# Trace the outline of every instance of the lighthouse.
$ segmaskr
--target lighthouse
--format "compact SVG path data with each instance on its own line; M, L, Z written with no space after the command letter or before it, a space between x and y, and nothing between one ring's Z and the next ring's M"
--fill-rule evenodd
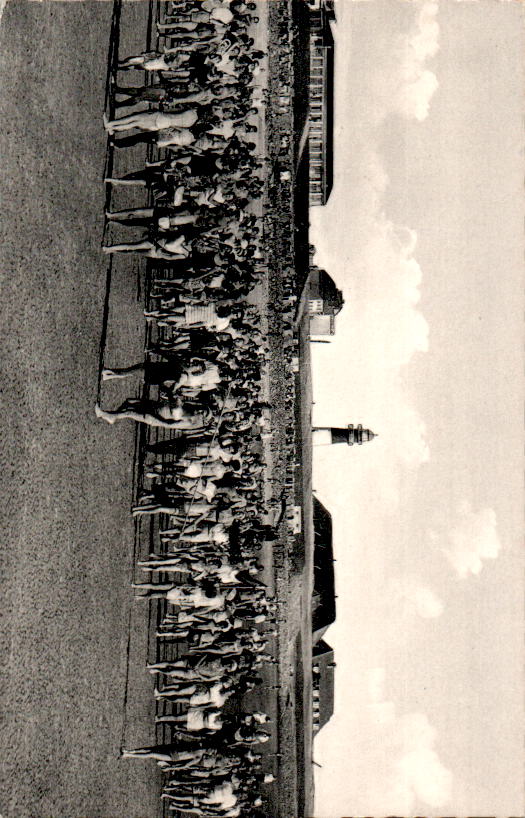
M344 443L350 446L355 444L360 445L366 442L373 440L377 435L368 429L364 429L361 423L356 426L349 424L346 428L342 427L313 427L312 432L312 442L314 446Z

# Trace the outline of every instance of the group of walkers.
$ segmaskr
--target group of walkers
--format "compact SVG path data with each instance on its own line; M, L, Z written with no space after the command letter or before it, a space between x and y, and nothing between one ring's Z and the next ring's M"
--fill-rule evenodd
M156 679L155 698L169 710L156 718L171 729L171 743L123 751L123 756L154 758L166 773L163 797L172 809L210 818L261 815L261 785L274 780L268 766L272 755L255 751L269 740L272 728L265 712L244 712L241 697L264 683L260 668L276 662L268 643L274 635L276 602L269 598L262 578L261 549L277 537L266 516L263 441L268 435L268 405L263 401L262 380L268 352L258 309L248 298L263 274L262 223L251 207L263 192L262 161L256 154L256 78L263 57L250 34L257 20L255 5L239 0L180 0L169 3L166 18L157 25L159 49L121 60L113 87L117 115L103 121L117 149L143 141L154 144L158 153L139 170L105 179L114 189L142 185L149 196L143 207L107 211L107 222L141 230L141 235L103 246L106 253L137 253L155 261L145 317L151 331L144 361L129 367L103 370L103 380L125 379L139 371L147 387L147 397L129 398L116 410L97 409L97 414L111 424L127 418L149 426L143 482L132 514L139 519L155 519L155 547L138 565L146 580L134 586L140 598L160 598L167 603L156 633L159 645L177 647L176 656L147 666ZM139 69L147 79L141 87L123 83Z

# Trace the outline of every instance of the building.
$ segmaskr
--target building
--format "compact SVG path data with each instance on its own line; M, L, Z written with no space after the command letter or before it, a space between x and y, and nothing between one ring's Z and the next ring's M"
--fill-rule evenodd
M331 515L320 501L314 496L313 501L314 547L314 580L312 610L312 628L314 644L319 641L329 626L334 622L336 617L335 594L335 582L332 537L332 519Z
M310 335L335 335L335 317L340 311L344 303L342 294L331 277L326 271L311 264L309 278L309 302L310 324Z
M332 536L332 516L320 501L314 496L313 501L314 542L314 581L312 607L312 693L313 697L312 712L313 736L327 723L334 711L334 670L335 666L333 649L321 638L336 618L336 604L334 566Z
M355 445L361 445L366 442L372 441L377 435L368 429L364 429L361 423L356 426L349 424L346 428L342 427L313 427L312 432L312 441L314 446L344 443L350 446Z
M334 712L334 683L335 669L334 652L330 645L321 640L314 646L312 656L312 693L313 697L312 710L313 731L314 737L329 720Z
M331 28L331 22L336 20L333 0L307 0L310 10L310 65L309 88L309 118L308 141L309 163L309 206L325 205L328 200L333 184L333 130L334 108L334 40Z

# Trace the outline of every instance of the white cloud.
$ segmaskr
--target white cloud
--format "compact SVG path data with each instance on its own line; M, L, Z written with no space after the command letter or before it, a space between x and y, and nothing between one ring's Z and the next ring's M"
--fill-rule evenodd
M371 85L363 99L367 106L366 114L375 126L380 126L389 115L396 113L408 119L423 121L428 115L432 99L439 86L437 76L426 64L439 52L440 27L437 20L439 9L437 2L414 3L419 9L410 32L391 38L390 47L375 55L377 64L371 80Z
M404 419L397 427L397 447L400 461L410 467L416 467L430 460L430 450L426 438L426 424L413 406L409 405L407 397L402 393L402 399L397 412L392 415Z
M477 511L473 510L469 502L465 500L459 505L457 522L449 533L449 546L442 550L459 577L464 578L471 574L476 575L481 572L484 560L497 558L501 545L497 529L497 520L495 511L490 508L483 508Z
M405 606L405 613L410 614L415 614L426 619L438 618L443 612L444 607L442 601L431 588L423 584L416 577L404 577L406 578L394 580L392 583L393 594L395 598L403 601Z
M438 41L434 3L426 3L411 10L412 26L400 39L393 30L366 46L366 66L371 61L375 67L359 74L354 94L346 103L347 85L341 84L352 67L345 49L338 49L338 107L335 187L326 207L311 209L311 240L318 250L315 261L332 275L344 293L345 305L337 321L336 334L329 345L313 344L315 423L363 422L379 434L379 438L361 459L368 459L375 495L382 508L394 509L397 505L402 472L417 468L430 459L426 427L411 394L410 363L429 349L429 327L420 305L424 277L417 256L417 234L412 228L394 223L385 212L385 194L390 182L380 147L380 135L388 115L399 111L401 93L425 71L424 60L436 53ZM318 454L333 463L335 453L322 452ZM323 489L321 478L317 487Z
M452 777L450 771L445 768L435 751L429 748L422 748L416 751L407 752L396 764L395 782L397 791L403 792L407 803L413 806L416 798L431 807L438 808L443 806L449 801Z
M407 73L416 74L421 68L424 61L435 56L439 49L439 39L440 31L437 17L439 10L438 2L425 2L420 9L416 24L416 30L409 35L407 42L407 52L404 63L404 67Z
M411 599L418 614L424 618L437 618L443 613L443 603L431 588L421 586L416 589Z
M437 21L438 7L437 2L425 2L420 10L414 30L405 40L400 72L400 85L397 98L397 110L408 118L414 118L420 122L428 116L431 100L439 85L436 75L425 66L427 60L435 56L439 49L439 39L440 29Z
M376 463L381 472L377 486L388 506L395 506L397 501L398 467L416 468L429 460L430 453L426 439L426 425L413 404L405 383L406 369L417 354L425 353L429 347L429 326L419 307L423 274L415 255L417 248L417 232L387 219L384 210L384 193L388 183L383 161L376 150L364 145L356 157L355 206L351 202L348 210L331 211L330 241L326 241L327 231L317 221L318 214L312 213L312 237L319 250L315 261L329 271L343 289L346 303L337 321L337 332L330 345L319 345L313 348L316 422L324 423L327 418L334 418L334 403L341 407L342 423L351 404L357 422L361 421L380 434L378 445L385 457ZM349 219L353 227L350 232L345 224ZM337 228L337 241L332 240ZM342 366L346 376L341 378Z
M423 121L429 114L431 100L439 85L436 75L429 70L425 70L418 77L404 83L399 93L399 99L398 106L400 113L409 118L413 117L419 121Z
M385 772L385 791L379 799L376 807L387 813L409 815L420 802L433 809L444 807L451 798L453 776L450 770L445 767L434 747L438 735L423 713L414 712L396 717L390 725L390 738L397 752Z
M364 763L358 765L360 785L352 810L357 814L371 814L375 816L394 815L411 815L422 805L430 811L445 807L451 800L453 780L453 775L441 759L436 748L437 732L425 713L415 711L400 715L394 702L387 699L385 695L386 674L384 668L376 667L368 672L368 703L360 725L360 731L354 751Z
M396 368L407 365L415 353L428 351L428 324L416 306L420 299L420 287L422 279L422 271L413 254L417 241L417 233L407 228L397 226L385 217L384 213L378 212L371 230L363 254L361 263L364 268L366 291L364 308L373 321L374 331L382 336L383 353Z

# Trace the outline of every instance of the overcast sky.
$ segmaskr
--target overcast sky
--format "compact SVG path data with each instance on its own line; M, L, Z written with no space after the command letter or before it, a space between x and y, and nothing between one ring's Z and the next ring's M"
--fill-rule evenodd
M318 249L316 261L333 275L347 298L331 345L314 345L314 424L362 422L381 436L358 450L338 447L317 451L313 486L334 517L338 619L326 637L336 650L336 714L316 740L316 818L339 818L343 815L517 816L524 815L523 685L523 397L524 119L523 4L519 2L407 2L403 0L338 1L337 26L335 184L328 206L311 210L312 238Z

